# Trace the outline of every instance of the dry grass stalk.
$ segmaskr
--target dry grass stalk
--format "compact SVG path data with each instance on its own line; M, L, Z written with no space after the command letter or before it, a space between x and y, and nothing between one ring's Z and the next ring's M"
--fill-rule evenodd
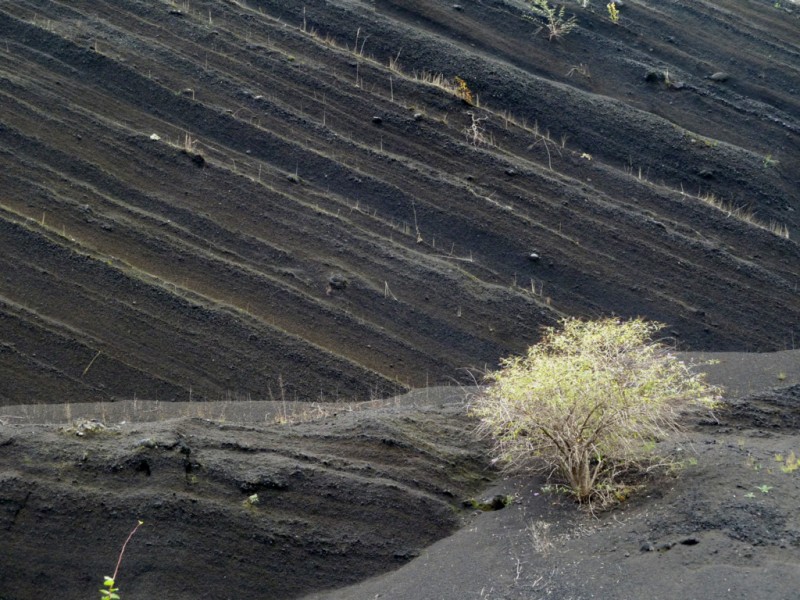
M752 210L746 207L733 205L720 199L713 193L709 193L696 196L698 199L720 211L730 218L734 218L750 225L763 229L788 240L790 236L788 228L785 224L778 223L774 220L769 223L765 223L757 218Z

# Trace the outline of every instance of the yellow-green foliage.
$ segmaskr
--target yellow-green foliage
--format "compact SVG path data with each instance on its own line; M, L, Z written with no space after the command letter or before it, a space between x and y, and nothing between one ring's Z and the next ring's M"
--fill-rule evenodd
M456 88L455 94L467 103L467 104L472 105L474 104L474 98L472 92L468 86L467 82L462 78L458 76L454 76L454 80Z
M610 2L607 4L607 8L609 15L610 20L615 24L619 22L619 12L617 7L614 2Z
M574 15L568 18L565 15L565 8L562 6L558 9L550 5L548 0L528 0L531 12L535 15L544 19L549 40L557 39L562 37L572 31L577 25L577 21Z
M565 319L560 329L547 328L540 343L529 348L526 355L503 360L501 369L488 375L489 387L471 409L481 421L480 430L496 439L494 450L497 460L512 469L535 470L559 476L580 501L610 500L623 485L622 478L632 471L661 462L653 442L676 430L675 407L691 401L714 402L719 391L705 382L702 374L695 374L661 343L652 341L652 336L664 326L639 319L627 321L608 319L593 321Z
M776 455L776 461L785 463L781 467L781 471L785 473L791 473L800 468L800 462L794 452L795 451L790 451L789 456L785 459L780 455Z

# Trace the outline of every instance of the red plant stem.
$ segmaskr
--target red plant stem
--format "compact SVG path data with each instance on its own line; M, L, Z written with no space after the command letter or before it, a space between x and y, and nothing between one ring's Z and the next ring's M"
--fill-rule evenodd
M143 523L140 519L137 524L132 531L131 531L123 545L120 553L118 559L114 573L112 579L116 581L119 568L127 545L130 540L139 528Z

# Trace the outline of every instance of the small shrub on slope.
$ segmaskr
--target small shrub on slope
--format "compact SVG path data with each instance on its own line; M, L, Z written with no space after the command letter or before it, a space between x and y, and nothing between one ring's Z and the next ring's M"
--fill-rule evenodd
M509 469L539 471L561 480L568 491L581 502L604 504L625 497L625 476L670 462L657 454L655 442L677 430L676 407L692 402L713 402L719 391L671 354L665 345L651 338L663 325L638 319L627 321L608 319L593 321L565 319L560 329L547 328L540 343L529 348L525 356L504 359L499 370L488 375L490 386L475 402L471 412L480 419L480 431L493 437L495 458Z
M577 25L577 21L574 15L568 18L565 15L565 8L562 6L558 9L550 5L548 0L528 0L531 12L536 16L544 20L544 27L547 31L549 40L559 39L572 31Z

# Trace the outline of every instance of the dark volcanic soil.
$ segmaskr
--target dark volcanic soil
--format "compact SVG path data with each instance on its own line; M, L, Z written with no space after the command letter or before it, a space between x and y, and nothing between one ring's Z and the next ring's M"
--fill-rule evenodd
M579 28L551 43L519 1L270 1L8 0L0 3L0 374L2 404L142 398L157 400L288 397L303 400L380 397L406 388L464 378L462 367L493 365L500 356L521 350L560 315L640 315L664 321L685 349L768 350L791 348L800 335L798 218L800 154L800 8L790 1L626 1L619 24L610 23L603 3L566 3ZM459 75L479 99L480 108L427 81L440 74L447 86ZM749 222L733 214L752 212Z
M119 548L138 518L146 521L128 547L118 580L123 598L218 599L227 598L337 600L527 600L543 598L657 600L680 598L793 600L800 583L800 522L797 511L800 475L800 351L770 355L723 355L708 373L714 383L728 382L730 389L762 389L744 396L730 394L720 409L685 414L686 435L664 444L684 464L681 473L652 480L645 491L610 511L591 515L564 498L545 492L542 478L499 479L487 462L485 444L476 439L464 411L469 389L443 388L416 391L380 406L332 413L307 423L266 424L230 405L227 422L190 418L117 424L92 434L73 426L39 425L4 414L0 426L0 599L32 600L53 589L65 600L89 598L113 568ZM512 504L494 513L464 509L464 502L498 497L512 497ZM138 418L162 418L139 407ZM281 414L303 409L301 402ZM786 387L766 390L777 381Z
M418 394L425 406L413 406L414 398L400 399L395 407L333 414L312 423L288 425L244 425L191 418L113 426L100 432L77 435L74 427L0 426L0 599L30 600L51 589L63 600L92 598L104 575L111 575L122 542L140 517L146 522L130 544L128 558L118 578L123 598L216 599L239 597L262 598L292 598L316 590L344 585L403 564L462 523L460 505L489 481L490 471L484 445L476 442L463 407L464 394L453 388L437 395Z
M595 519L541 491L541 481L496 479L455 388L354 412L348 403L445 383L472 382L471 373L535 342L539 329L565 316L635 315L662 321L682 351L793 351L800 332L800 6L793 0L625 0L619 23L609 21L604 2L565 2L578 27L552 42L522 0L0 0L0 526L0 600L89 598L112 570L121 543L139 517L146 521L130 545L119 581L124 600L323 597L403 600L795 598L798 587L798 471L782 471L799 452L797 354L725 355L717 373L730 388L728 408L715 416L688 415L687 467L680 479L655 482L651 492ZM88 435L32 423L52 408L69 419L83 413L76 405L105 419L106 430ZM310 424L268 424L294 403L342 401ZM505 510L477 515L463 509L463 501L486 492L517 496ZM166 418L165 403L175 412L208 407L214 418ZM158 420L130 423L130 407Z

